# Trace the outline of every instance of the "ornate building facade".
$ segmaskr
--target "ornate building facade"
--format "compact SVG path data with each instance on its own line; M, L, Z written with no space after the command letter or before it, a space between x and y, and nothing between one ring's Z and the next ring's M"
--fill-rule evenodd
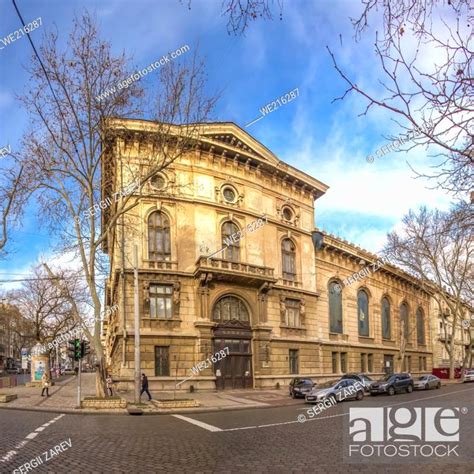
M140 323L141 371L148 375L151 389L173 389L178 382L180 390L204 389L257 388L283 386L296 376L310 376L316 379L329 379L350 371L361 371L377 375L403 368L415 374L430 372L432 367L432 330L430 322L430 297L413 278L388 264L351 284L342 283L352 274L376 262L377 257L349 243L317 231L314 225L315 203L329 189L326 185L280 160L270 151L233 123L215 123L201 125L195 145L141 188L132 192L136 204L116 226L116 230L104 247L111 260L111 277L108 284L106 305L120 307L104 321L104 340L108 361L114 378L126 385L132 384L134 367L134 304L133 247L138 246L138 288ZM103 168L105 199L132 181L132 174L123 169L141 169L141 162L155 153L150 137L155 133L154 124L139 120L115 121L109 123L104 142L106 150ZM220 351L211 364L198 365ZM400 343L405 342L404 358L400 359ZM401 332L400 319L406 323Z

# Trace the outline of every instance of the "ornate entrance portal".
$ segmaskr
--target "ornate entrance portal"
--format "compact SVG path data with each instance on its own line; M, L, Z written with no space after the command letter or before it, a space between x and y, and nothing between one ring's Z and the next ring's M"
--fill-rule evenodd
M216 385L217 389L228 389L253 388L251 341L251 333L249 313L243 301L236 297L232 296L225 296L216 303L213 310L213 320L218 323L214 331L214 353L224 349L229 355L219 361L214 365L214 369L216 376Z

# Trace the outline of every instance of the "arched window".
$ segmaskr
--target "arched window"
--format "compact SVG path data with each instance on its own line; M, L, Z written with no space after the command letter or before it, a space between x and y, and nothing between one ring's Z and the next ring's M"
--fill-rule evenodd
M403 335L406 341L408 341L409 331L408 309L408 307L406 303L402 303L400 307L400 325L404 324L402 325L404 326L403 331Z
M244 303L238 298L234 296L225 296L218 301L214 306L213 311L213 320L221 322L236 320L247 323L249 322L249 314L247 309Z
M223 222L222 229L222 245L225 249L223 253L224 259L231 261L236 262L240 261L240 243L241 233L237 225L231 221Z
M369 318L368 301L368 297L367 293L363 290L359 290L358 295L358 304L359 336L369 336Z
M283 279L290 280L296 280L296 248L294 243L289 239L284 239L281 246L282 256L282 261Z
M168 218L162 211L155 211L148 217L148 246L149 260L156 261L167 261L171 260L170 233L170 223Z
M417 310L416 314L417 332L417 340L418 344L425 344L425 339L424 320L424 316L423 311L421 307L420 306Z
M389 299L385 297L382 300L382 316L382 339L391 339L391 311Z
M342 305L341 285L334 281L329 283L328 291L329 289L329 312L330 332L342 334L343 330Z

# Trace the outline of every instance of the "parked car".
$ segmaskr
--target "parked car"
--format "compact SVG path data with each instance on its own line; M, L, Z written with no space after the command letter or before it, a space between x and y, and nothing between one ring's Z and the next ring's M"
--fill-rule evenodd
M414 389L422 389L427 390L433 388L439 389L441 386L441 381L437 376L431 375L424 375L414 380Z
M364 396L364 387L360 382L353 379L346 379L335 382L333 381L322 385L321 387L314 387L305 397L307 403L317 403L326 399L332 399L334 403L348 399L354 399L361 400Z
M470 370L465 370L463 378L463 383L468 382L473 382L474 380L474 369L468 369Z
M289 385L289 394L294 398L300 397L304 398L307 393L309 393L315 384L312 379L308 378L293 378Z
M359 381L364 387L365 391L368 392L370 391L370 387L375 381L371 378L365 374L359 373L349 373L349 374L342 375L341 380L347 379L351 379Z
M411 393L413 391L414 383L412 378L409 373L395 373L393 374L388 374L382 379L373 383L370 388L370 395L376 395L382 393L386 393L390 395L393 395L398 392L406 391L407 393Z

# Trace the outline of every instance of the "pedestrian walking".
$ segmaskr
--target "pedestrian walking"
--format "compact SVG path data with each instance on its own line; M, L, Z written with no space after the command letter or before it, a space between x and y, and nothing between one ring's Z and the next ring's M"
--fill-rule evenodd
M149 399L150 402L152 398L150 393L148 389L148 379L144 373L142 373L142 388L140 393L140 397L144 392L148 395Z
M75 376L79 375L78 374L78 370L79 371L78 367L76 367L74 368Z
M113 388L112 390L113 385L113 381L111 376L109 374L106 379L106 384L108 392L109 390L109 395L112 396L113 396Z
M47 397L51 396L49 394L50 378L47 372L44 372L42 376L42 391L41 396L44 396L44 392L46 391L46 395Z

